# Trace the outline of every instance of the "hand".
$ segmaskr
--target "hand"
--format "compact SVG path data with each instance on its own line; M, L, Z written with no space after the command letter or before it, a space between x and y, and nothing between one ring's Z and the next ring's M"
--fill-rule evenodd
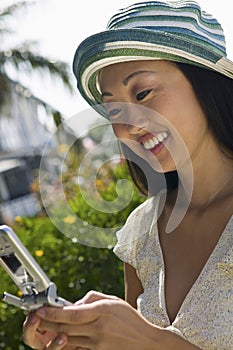
M85 297L72 306L60 308L44 307L29 315L24 325L24 340L26 344L39 350L117 350L121 349L126 350L133 350L137 349L148 350L166 350L170 349L179 350L201 350L177 335L167 330L151 324L133 308L126 302L114 296L105 295L97 292L89 292Z
M160 344L160 337L161 329L151 324L142 317L137 311L124 301L118 298L98 293L91 292L73 306L68 306L61 308L44 307L35 312L41 319L40 328L45 330L50 334L58 333L62 335L64 342L62 345L56 345L55 341L47 345L45 349L52 350L66 350L69 345L71 349L106 350L117 350L121 349L134 350L138 348L148 350L155 349L161 349Z
M60 334L56 331L52 332L44 330L41 325L41 320L34 312L29 314L24 323L23 330L24 328L24 335L23 337L25 344L35 349L41 350L48 349L52 350L53 349L60 349L62 345L63 350L73 350L75 347L66 346L64 349L64 343L68 341L64 334ZM92 302L103 299L117 300L118 298L114 296L106 295L98 292L94 292L90 291L81 299L74 304L78 305L92 303Z
M67 342L67 337L63 334L59 334L56 332L51 332L43 330L41 326L41 319L34 313L30 313L26 319L23 326L24 328L24 335L23 339L26 345L27 345L34 349L43 350L49 349L51 350L56 349L56 350L60 349L67 350L74 350L74 347L64 346Z
M54 338L55 338L56 334L55 332L49 332L45 331L40 328L40 323L41 321L39 317L33 312L28 315L28 316L25 321L23 326L24 330L24 343L28 345L39 350L41 349L43 350L46 344L50 343Z

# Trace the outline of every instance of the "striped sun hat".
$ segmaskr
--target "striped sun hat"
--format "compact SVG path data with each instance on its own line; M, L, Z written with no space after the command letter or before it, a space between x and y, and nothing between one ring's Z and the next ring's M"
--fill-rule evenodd
M174 0L172 1L147 1L138 3L121 10L110 19L106 31L101 32L90 37L83 41L79 46L75 54L73 65L73 70L78 82L77 85L81 94L88 103L93 106L101 104L101 96L98 86L98 73L100 69L111 64L126 61L160 59L164 59L177 62L182 62L198 66L216 71L228 77L233 78L233 62L227 59L226 54L225 40L223 30L218 21L201 9L198 3L191 1Z

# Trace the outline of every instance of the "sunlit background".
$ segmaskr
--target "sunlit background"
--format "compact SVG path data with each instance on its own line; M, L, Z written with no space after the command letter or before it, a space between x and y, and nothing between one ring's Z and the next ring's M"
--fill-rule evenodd
M72 61L74 53L78 44L88 36L104 29L108 20L117 10L130 4L135 1L122 0L112 1L103 0L95 1L87 0L81 2L77 0L38 0L32 1L28 0L27 2L32 4L18 13L18 16L12 20L12 28L17 32L11 36L11 40L34 40L38 41L38 49L40 53L49 57L66 61L72 68ZM56 108L60 110L69 118L81 110L88 108L86 102L79 96L78 92L72 97L55 84L49 84L44 88L38 81L28 82L36 95L52 104ZM219 20L225 32L229 58L233 58L233 43L232 18L229 0L200 0L199 2L207 12L209 12ZM14 2L13 0L1 0L0 6L8 5Z
M0 123L0 221L13 227L19 237L43 269L56 284L60 295L71 301L76 301L91 289L123 297L123 265L111 251L113 243L112 235L105 235L113 232L124 223L130 212L146 199L134 189L132 200L124 209L109 213L109 205L106 201L112 204L117 199L126 201L129 191L123 186L122 179L131 181L128 171L121 159L116 157L119 151L118 147L110 147L111 135L109 130L98 124L93 125L93 112L75 89L73 95L56 79L43 78L41 70L39 74L30 69L28 75L23 74L19 65L18 69L11 71L12 89L7 91L0 80L0 92L7 92L7 98L5 105L0 103L1 110ZM75 51L79 43L88 36L105 29L108 20L117 10L139 0L84 0L24 0L28 5L7 18L6 29L0 20L0 32L1 36L0 49L4 63L12 57L10 48L19 47L21 42L36 41L29 49L50 58L52 62L63 60L69 65L72 75L72 62ZM23 311L0 302L0 350L29 350L22 341L22 330L21 325L24 319ZM205 10L219 19L225 31L229 58L233 58L233 45L231 0L199 0ZM5 291L21 296L20 291L12 282L9 276L0 267L0 295ZM66 122L55 128L55 123L59 110ZM0 0L0 9L17 2L17 0ZM95 204L107 204L107 211L97 210ZM68 121L74 121L75 128L66 128ZM25 50L19 53L25 64ZM94 229L92 237L90 227L99 228L98 234ZM88 129L88 135L78 134ZM94 205L86 203L96 198ZM53 108L48 110L43 107L47 104ZM5 34L4 30L10 28L11 32ZM106 247L106 249L94 249L93 247ZM75 88L75 78L71 82ZM99 194L104 200L100 203ZM95 197L88 197L89 193ZM0 73L4 72L5 65Z

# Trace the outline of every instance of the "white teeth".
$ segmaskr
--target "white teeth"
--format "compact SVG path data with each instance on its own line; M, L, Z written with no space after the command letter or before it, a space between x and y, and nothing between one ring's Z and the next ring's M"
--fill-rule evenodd
M155 136L149 140L143 142L143 145L145 149L151 149L153 148L161 142L163 142L168 136L167 132L163 132L161 133L160 133Z
M162 134L159 134L157 137L160 143L161 142L162 142L164 138Z

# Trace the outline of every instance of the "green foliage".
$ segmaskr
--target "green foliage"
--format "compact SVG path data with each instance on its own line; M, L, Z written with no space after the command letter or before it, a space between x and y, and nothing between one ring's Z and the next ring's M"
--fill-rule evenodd
M73 302L81 298L88 290L93 289L107 293L123 296L122 264L109 249L98 249L85 246L73 242L58 231L51 223L47 217L34 219L24 218L20 225L15 225L14 229L22 241L50 278L56 283L58 290L58 294ZM20 340L22 331L22 323L25 317L25 312L0 302L1 338L0 349L8 350L23 349L23 345ZM17 295L17 289L13 283L3 270L0 271L1 284L0 289L1 293L6 291Z
M13 228L21 240L53 282L57 285L58 295L74 302L81 298L88 291L93 289L99 291L109 294L113 294L124 298L123 275L123 269L122 262L113 254L112 249L104 248L95 248L77 243L73 240L67 237L58 230L47 216L33 218L17 218ZM110 217L103 212L95 210L88 205L83 198L79 188L77 185L70 191L70 179L68 176L67 187L67 192L71 197L69 201L75 213L84 220L88 220L89 224L105 227L123 224L129 214L144 198L135 190L130 204L124 209L118 212L114 212ZM22 324L25 318L25 312L7 304L0 302L0 320L1 324L0 333L0 349L9 350L23 350L29 348L21 341L22 333ZM118 165L113 174L110 168L105 169L105 175L96 180L98 185L98 189L100 193L105 199L110 201L115 199L117 195L114 189L116 180L123 178L130 178L124 165ZM7 292L17 295L18 291L16 287L3 269L0 269L0 293ZM67 220L67 225L72 225L72 220Z

